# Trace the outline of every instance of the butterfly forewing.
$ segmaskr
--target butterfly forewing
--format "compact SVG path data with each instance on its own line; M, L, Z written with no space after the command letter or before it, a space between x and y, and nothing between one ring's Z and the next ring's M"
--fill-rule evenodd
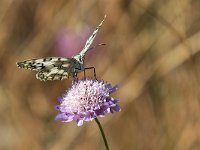
M35 59L31 59L20 62L17 62L18 67L27 69L39 71L38 72L36 75L36 78L42 80L40 81L55 80L62 80L66 78L72 77L78 71L79 65L77 61L73 58L52 57L51 57L46 57L48 58Z
M97 33L98 33L98 31L101 27L106 18L106 14L103 19L93 32L91 36L90 36L86 42L86 43L84 47L80 53L81 56L84 56L93 42L95 38Z

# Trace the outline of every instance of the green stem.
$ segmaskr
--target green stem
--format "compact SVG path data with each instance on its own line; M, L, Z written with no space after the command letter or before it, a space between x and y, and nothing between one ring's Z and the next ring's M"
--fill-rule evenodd
M107 150L109 150L108 142L107 141L102 127L98 119L96 117L95 120L101 132L102 138L103 136L104 143L106 147Z

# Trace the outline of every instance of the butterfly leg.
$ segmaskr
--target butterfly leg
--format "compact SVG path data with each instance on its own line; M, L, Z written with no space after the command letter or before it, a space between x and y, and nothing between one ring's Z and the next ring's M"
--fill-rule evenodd
M94 73L94 78L97 80L96 74L95 67L86 67L88 68L84 68L84 78L85 76L85 70L88 70L93 69Z
M86 79L86 72L84 68L84 79Z
M95 67L86 67L88 68L84 68L83 72L84 70L84 80L86 77L86 70L88 70L93 69L94 73L94 78L97 80L96 74ZM73 78L74 76L77 80L78 79L77 76L77 72L75 72ZM76 68L76 69L82 71L78 68Z
M73 76L73 80L76 81L78 81L77 72L74 72Z

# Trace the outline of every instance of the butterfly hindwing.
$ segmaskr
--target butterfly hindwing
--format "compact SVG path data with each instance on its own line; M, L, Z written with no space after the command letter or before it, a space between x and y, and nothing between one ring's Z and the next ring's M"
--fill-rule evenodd
M58 69L58 67L54 67L48 70L43 70L39 71L36 75L36 78L42 80L40 81L55 80L62 80L66 78L69 78L70 77L68 71L67 73L67 69L63 70L65 69Z

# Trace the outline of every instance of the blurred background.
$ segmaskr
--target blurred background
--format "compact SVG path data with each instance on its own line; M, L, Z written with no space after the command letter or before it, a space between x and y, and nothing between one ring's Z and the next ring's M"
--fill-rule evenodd
M98 79L103 79L114 85L119 84L119 89L113 96L120 99L121 112L113 114L108 114L100 120L105 131L111 150L200 150L200 144L200 54L200 1L196 0L104 0L90 0L86 1L70 0L0 0L0 7L0 132L0 150L80 150L84 149L93 150L101 150L105 149L102 138L95 122L87 122L79 128L75 122L65 123L53 120L58 113L53 107L58 104L57 97L71 86L71 80L47 82L41 82L34 77L36 72L17 68L16 62L31 58L37 58L53 56L71 57L80 51L88 38L106 13L107 17L93 44L106 43L106 46L99 47L89 52L86 57L86 66L95 66ZM86 74L91 75L90 71Z

